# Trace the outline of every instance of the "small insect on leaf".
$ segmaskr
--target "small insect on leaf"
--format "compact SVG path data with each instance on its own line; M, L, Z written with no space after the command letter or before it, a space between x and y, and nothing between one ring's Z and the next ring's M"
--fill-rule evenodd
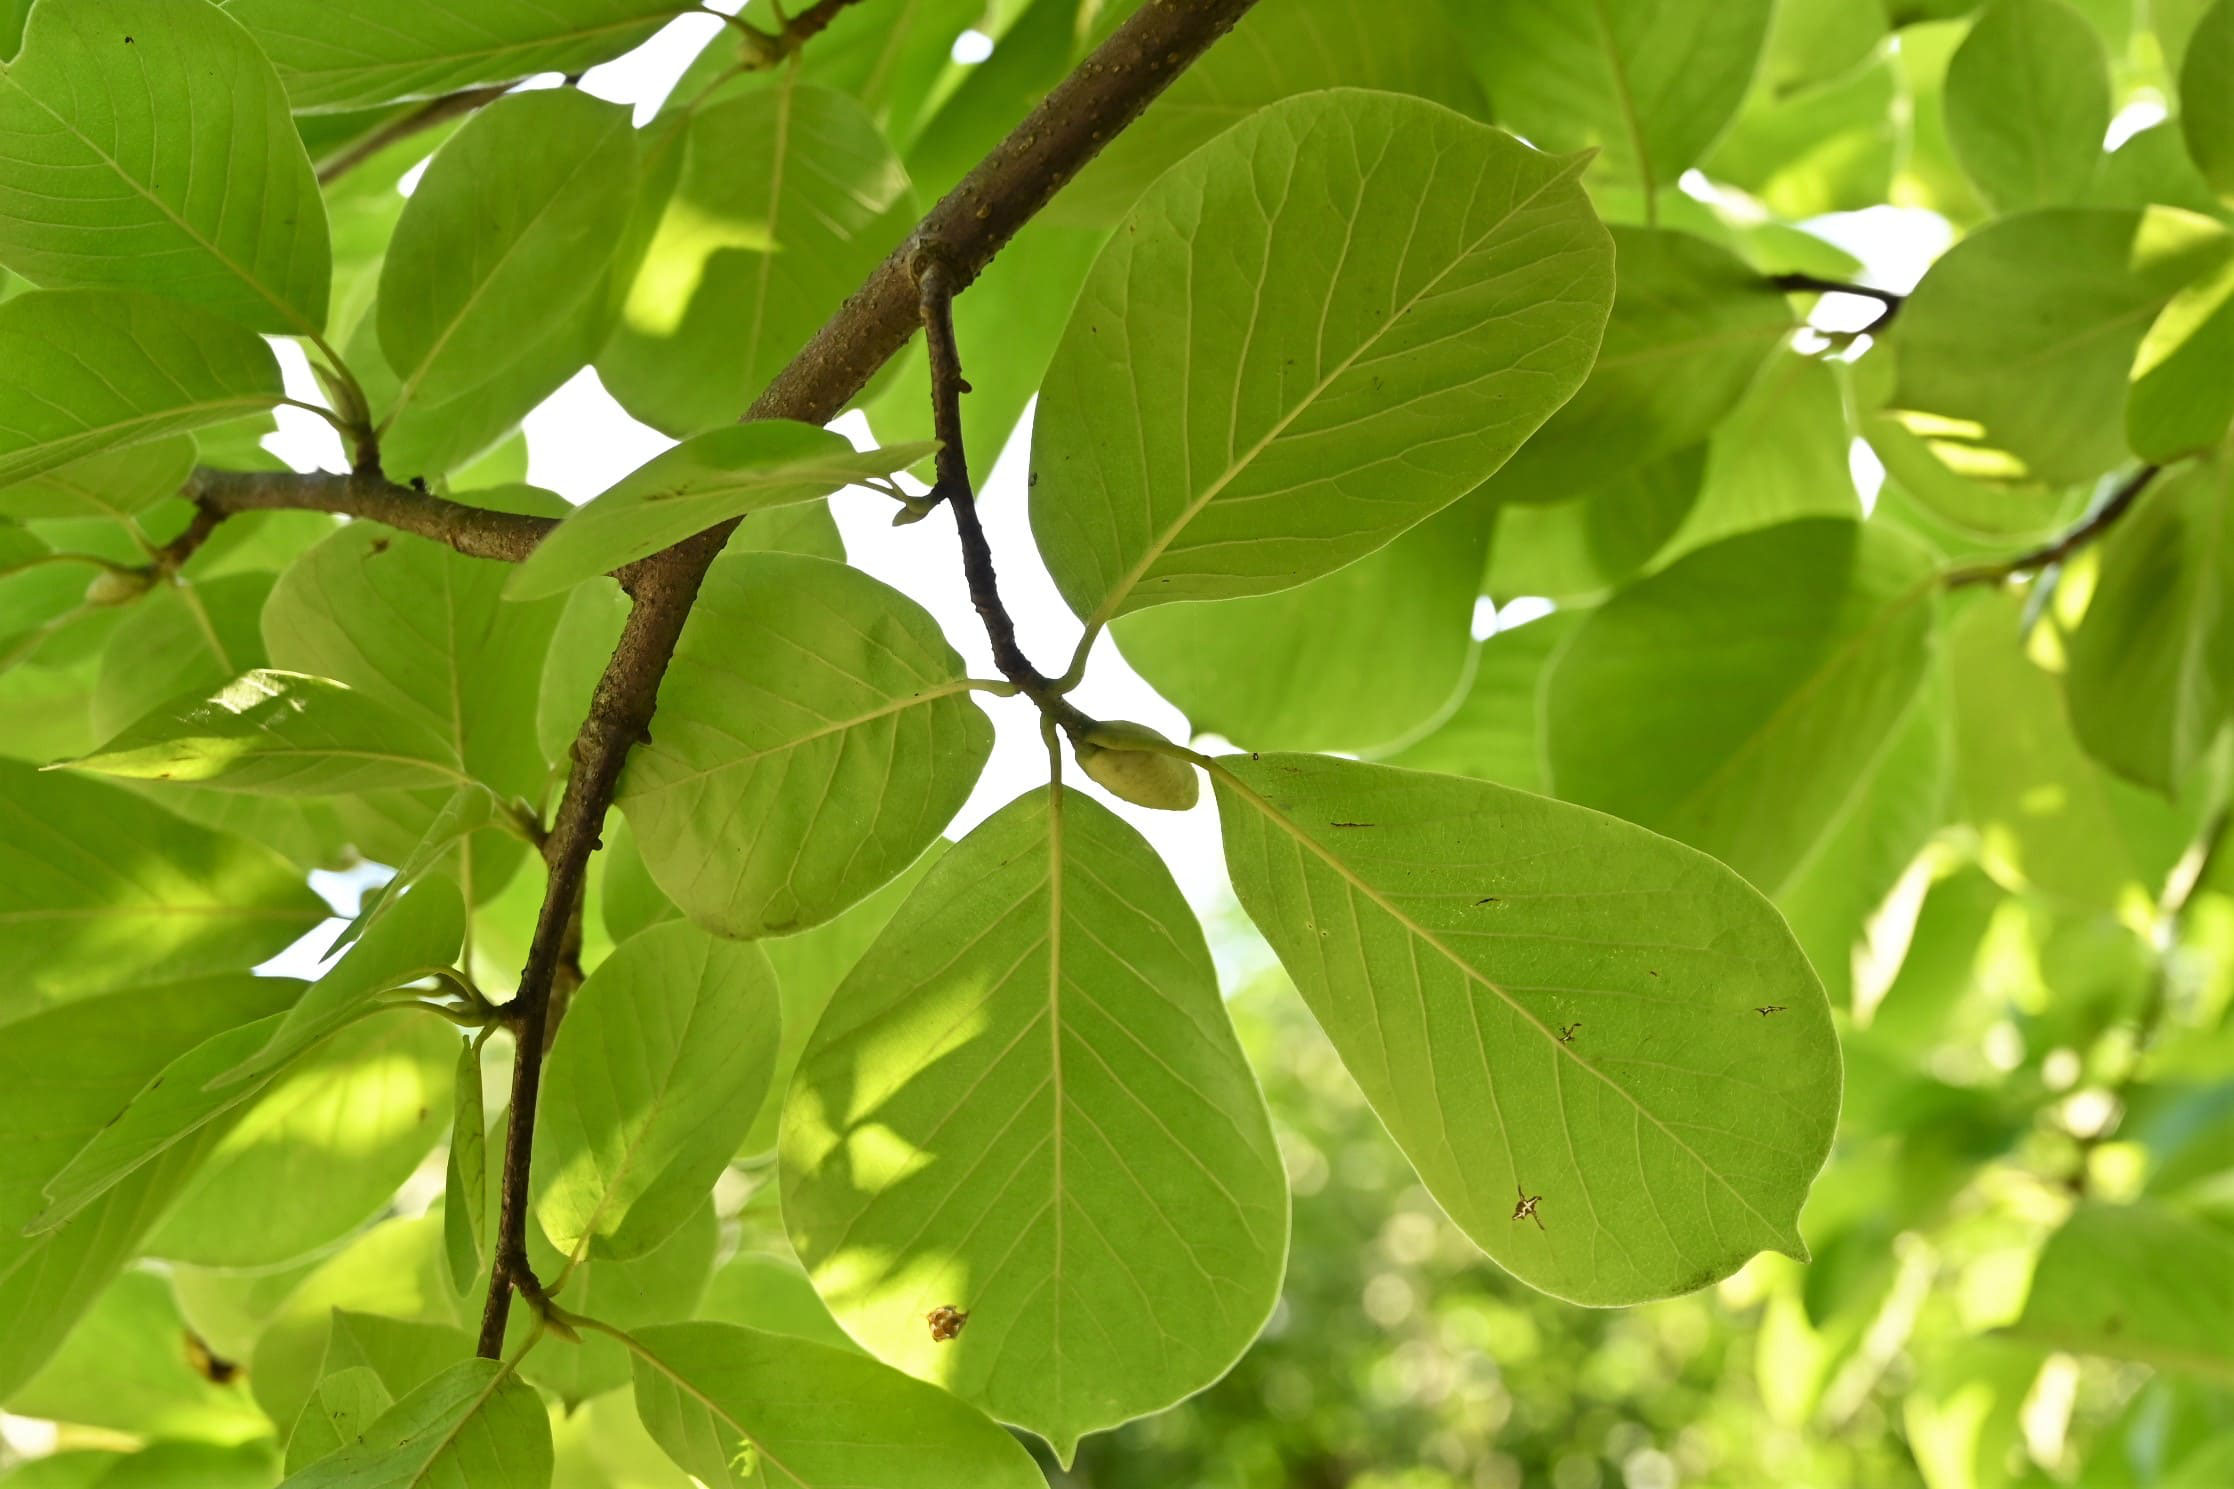
M1538 1209L1542 1196L1538 1195L1528 1195L1525 1190L1516 1185L1516 1192L1518 1199L1512 1218L1516 1223L1523 1219L1533 1220L1540 1230L1546 1229L1538 1213Z
M943 1305L930 1311L925 1317L930 1329L932 1339L937 1342L946 1342L956 1338L968 1322L969 1313L950 1305Z
M1581 1020L1561 1027L1558 1037L1560 1044L1572 1044L1575 1035L1582 1026Z
M1755 1008L1755 1012L1762 1017L1766 1017L1786 1011L1786 1005L1763 1005Z

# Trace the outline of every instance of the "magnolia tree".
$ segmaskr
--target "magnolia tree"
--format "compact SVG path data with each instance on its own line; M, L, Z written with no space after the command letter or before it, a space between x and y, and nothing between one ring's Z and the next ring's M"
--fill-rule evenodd
M0 20L0 963L0 1403L113 1435L67 1483L1030 1485L1096 1435L1213 1384L1267 1324L1289 1260L1288 1170L1195 916L1130 809L1214 811L1233 892L1433 1201L1505 1274L1578 1307L1636 1306L1747 1273L1786 1337L1787 1393L1916 1350L1905 1432L1934 1489L2004 1482L2020 1409L2092 1381L2177 1423L2121 1484L2224 1482L2230 1398L2191 1382L2234 1369L2226 1013L2233 912L2210 868L2227 817L2234 583L2234 0L2155 7L1766 0L827 1L731 16L647 122L573 85L677 16L677 0L36 0ZM999 676L975 677L919 604L847 562L826 498L881 491L897 524L951 522ZM583 367L674 446L577 508L524 483L520 420ZM1079 631L1066 662L1006 608L972 490L1032 399L1029 532ZM1801 220L1898 199L1960 233L1911 290L1880 286ZM1037 713L1046 779L954 841L941 840L989 759L992 709ZM1190 720L1191 741L1085 711L1077 689L1108 640ZM313 870L388 866L309 981L253 971L322 921ZM291 471L260 444L283 405L340 433L347 472ZM1549 598L1550 615L1476 639L1482 596ZM2149 89L2175 116L2112 135L2114 105ZM1972 974L2012 938L2031 949L2023 985ZM864 409L870 449L823 427ZM289 394L275 345L316 374Z

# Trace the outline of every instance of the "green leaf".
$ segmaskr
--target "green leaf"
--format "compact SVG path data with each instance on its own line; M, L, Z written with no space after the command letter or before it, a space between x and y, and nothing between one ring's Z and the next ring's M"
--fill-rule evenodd
M638 150L628 111L570 88L512 95L484 109L437 153L397 224L381 274L377 311L380 349L400 383L381 431L383 463L395 473L437 476L484 450L596 354L612 326L607 277L635 199Z
M936 839L923 855L893 880L834 919L808 931L759 942L776 974L782 1010L782 1030L766 1097L739 1152L761 1154L775 1147L781 1110L801 1055L831 998L916 887L949 848L947 840ZM728 1321L755 1324L754 1318L735 1318ZM668 914L677 913L661 898Z
M1710 440L1700 490L1678 530L1655 555L1661 562L1729 537L1807 518L1831 518L1860 523L1864 511L1851 475L1850 452L1853 439L1846 412L1847 394L1840 364L1786 350L1775 354Z
M840 1349L861 1353L860 1347L839 1326L813 1288L812 1283L787 1247L782 1255L742 1250L722 1265L710 1281L695 1317L708 1322L727 1323L798 1337Z
M651 743L633 752L618 795L654 879L675 903L709 931L744 938L804 929L830 919L900 872L936 837L965 801L991 750L991 725L971 698L960 660L920 606L863 573L828 561L773 553L728 554L711 569L664 680Z
M950 850L909 898L824 1011L790 1088L781 1136L784 1219L796 1250L841 1324L879 1357L1047 1438L1067 1463L1081 1436L1160 1409L1216 1380L1256 1335L1276 1298L1286 1250L1286 1185L1259 1091L1226 1019L1209 955L1184 899L1144 838L1092 799L1060 787L1020 797ZM970 1315L961 1334L942 1340L925 1316L944 1306Z
M533 1206L544 1231L570 1263L583 1260L594 1240L603 1256L637 1257L659 1243L703 1201L739 1145L766 1092L781 1022L774 974L760 948L714 939L690 924L671 922L651 927L621 944L578 990L546 1064L546 1100L539 1109Z
M108 517L122 520L175 495L195 464L194 440L180 434L84 456L32 478L0 488L0 515L19 519Z
M46 1184L47 1204L24 1228L27 1235L43 1235L60 1229L129 1177L187 1142L260 1094L267 1081L225 1083L220 1079L262 1046L279 1026L281 1015L275 1014L217 1032L171 1060L101 1127Z
M464 781L453 750L428 726L329 679L269 668L244 673L211 694L187 693L149 715L93 753L64 763L75 770L130 779L192 783L210 789L286 795L330 795L369 790L414 788Z
M2201 17L2190 34L2184 55L2179 62L2179 124L2193 161L2221 196L2234 196L2234 0L2218 0Z
M500 1361L473 1359L457 1364L411 1392L367 1428L361 1438L285 1481L285 1489L472 1489L548 1489L553 1459L549 1420L541 1398Z
M1497 504L1485 586L1487 593L1509 597L1531 595L1558 601L1593 600L1634 575L1661 552L1685 522L1699 498L1707 468L1708 446L1698 443L1560 501L1544 503L1514 501Z
M1612 296L1611 247L1574 178L1576 162L1543 156L1503 134L1416 99L1336 89L1265 108L1167 172L1135 208L1091 273L1047 377L1034 427L1032 526L1063 596L1093 631L1117 616L1164 601L1232 598L1283 589L1358 559L1483 481L1580 385Z
M356 1365L335 1369L329 1367L322 1375L288 1436L284 1469L291 1476L360 1439L370 1425L394 1405L394 1398L372 1366Z
M1044 1481L1026 1451L1003 1430L955 1398L863 1356L781 1335L711 1322L642 1328L631 1342L637 1410L645 1426L679 1467L710 1489L745 1489L769 1481L816 1489L875 1483L905 1483L912 1489L1038 1489Z
M453 1080L453 1115L450 1144L446 1160L443 1210L445 1247L452 1283L461 1292L468 1292L478 1281L491 1246L486 1155L488 1120L485 1109L480 1040L462 1043Z
M150 1255L208 1266L255 1267L275 1265L313 1253L379 1215L433 1147L443 1126L439 1113L448 1104L453 1028L417 1010L399 1009L378 1015L340 1033L266 1089L222 1137L142 1248ZM267 1210L254 1226L243 1226L241 1216Z
M2080 202L2088 195L2112 112L2109 62L2102 39L2084 15L2062 0L1990 0L1949 62L1945 86L1946 131L1954 154L1981 194L2003 211Z
M216 1084L225 1085L278 1069L332 1034L375 1011L373 996L451 965L465 937L465 907L456 881L436 875L415 884L408 893L391 894L383 900L383 909L302 994L275 1025L268 1040L237 1065L222 1071Z
M630 414L675 436L686 435L733 420L901 237L914 216L906 172L860 103L827 89L793 83L786 81L707 103L690 118L681 175L623 307L619 329L596 362L601 379Z
M2004 884L2038 891L2052 898L2102 910L2116 910L2140 895L2150 902L2192 837L2193 825L2176 806L2113 777L2084 753L2072 733L2062 688L2023 653L2019 599L1998 594L1973 601L1950 625L1947 651L1957 734L1957 789L1962 818L1977 828L1983 864Z
M2056 1349L2143 1362L2164 1370L2198 1373L2224 1382L2234 1379L2234 1299L2209 1281L2234 1275L2234 1235L2176 1207L2146 1202L2128 1206L2082 1204L2049 1240L2036 1267L2023 1313L2011 1331L2018 1337Z
M2234 419L2234 378L2225 377L2224 368L2234 364L2234 258L2174 294L2151 326L2136 353L2126 417L2127 438L2133 450L2147 460L2160 462L2212 448L2224 440Z
M430 542L388 534L372 523L343 527L283 572L264 611L263 628L271 665L334 679L431 728L457 752L470 775L504 797L540 798L547 773L533 730L538 672L561 608L557 601L512 605L501 597L510 566L460 555ZM438 794L411 835L415 841L444 797Z
M1926 432L1983 460L2006 457L2000 474L2058 485L2087 481L2121 462L2129 370L2151 320L2180 288L2234 257L2234 238L2217 222L2171 208L2049 208L2001 219L1961 240L1931 266L1889 333L1898 374L1893 406L1937 418Z
M154 440L274 405L282 398L279 369L268 347L253 333L195 308L133 292L102 289L26 293L0 305L0 482L12 483L69 466L117 447Z
M539 72L574 73L635 48L673 16L691 8L677 0L479 0L468 9L440 0L230 0L229 13L246 27L276 63L294 109L310 112L358 108L398 99L432 97L477 84L524 78Z
M1733 253L1686 233L1627 227L1613 229L1618 271L1613 308L1599 354L1580 390L1506 464L1488 488L1505 500L1555 501L1624 475L1703 439L1731 412L1794 321L1789 304Z
M1583 622L1543 682L1543 738L1551 786L1560 796L1668 834L1717 857L1774 898L1851 806L1854 792L1892 740L1922 680L1929 650L1935 570L1927 553L1893 532L1839 520L1782 525L1713 544L1620 593Z
M191 1167L183 1161L120 1186L73 1225L52 1236L28 1237L23 1228L44 1206L43 1189L143 1085L181 1051L244 1021L261 1019L285 1004L300 984L239 974L145 987L31 1014L9 1024L0 1045L0 1399L5 1399L42 1364L122 1265Z
M1229 866L1241 903L1273 946L1368 1099L1445 1211L1502 1266L1529 1285L1581 1304L1618 1305L1690 1291L1729 1275L1762 1248L1805 1258L1796 1222L1805 1193L1828 1152L1842 1085L1838 1047L1821 988L1774 908L1727 869L1693 850L1610 817L1494 785L1310 756L1226 757L1213 771Z
M1587 618L1587 610L1563 610L1547 616L1497 630L1478 650L1472 680L1454 710L1432 731L1387 758L1387 763L1418 770L1468 776L1538 793L1545 792L1540 716L1541 681L1554 656Z
M1570 150L1596 146L1606 153L1600 170L1617 179L1640 184L1648 194L1674 185L1679 174L1702 158L1740 107L1761 56L1772 8L1769 0L1594 0L1588 4L1541 5L1528 0L1490 0L1467 11L1474 57L1501 122L1548 149Z
M935 446L919 444L856 452L843 435L783 419L729 426L696 436L649 461L568 516L515 572L505 592L516 600L555 593L649 555L732 518L820 499L868 477L886 477L930 455Z
M1346 86L1414 96L1474 117L1486 117L1485 105L1455 26L1432 4L1360 7L1347 0L1285 0L1256 8L1222 41L1189 67L1060 194L1049 210L1060 218L1110 227L1165 170L1249 114L1297 94Z
M701 1194L696 1206L677 1227L643 1255L621 1260L596 1254L571 1268L561 1302L566 1308L620 1329L694 1318L711 1276L722 1233L710 1192ZM620 1342L594 1331L583 1331L579 1341L552 1342L522 1360L522 1376L533 1384L555 1393L570 1410L591 1398L627 1385L631 1377L630 1358ZM557 1277L565 1263L538 1230L530 1235L530 1258L539 1275ZM516 1348L535 1324L531 1310L514 1309L508 1341Z
M0 999L0 1008L26 1009L48 1000L144 982L159 974L171 978L251 967L278 952L325 917L325 906L283 859L263 847L184 822L118 788L0 761L0 963L19 970Z
M2184 783L2214 742L2234 705L2234 456L2223 453L2162 478L2110 532L2100 548L2101 569L2083 621L2070 639L2066 685L2072 729L2088 752L2115 771L2170 796Z
M1361 751L1390 746L1432 720L1462 686L1473 646L1469 628L1482 578L1494 508L1476 499L1447 508L1373 554L1321 578L1273 594L1147 610L1126 616L1113 628L1126 659L1160 694L1186 712L1192 730L1257 747Z
M174 297L255 330L315 336L325 325L330 267L326 220L315 179L277 76L250 36L217 6L153 0L81 0L35 6L21 52L0 74L0 261L43 287L139 288Z
M1742 187L1778 217L1794 221L1837 211L1864 210L1888 201L1903 145L1899 64L1893 56L1883 55L1845 76L1788 95L1772 97L1760 89L1702 166L1710 178ZM1857 13L1870 7L1859 4L1849 7Z
M179 1341L188 1334L166 1279L147 1271L128 1271L116 1279L80 1320L67 1341L37 1374L7 1398L10 1413L147 1436L234 1442L263 1435L269 1428L239 1382L222 1388L197 1371Z

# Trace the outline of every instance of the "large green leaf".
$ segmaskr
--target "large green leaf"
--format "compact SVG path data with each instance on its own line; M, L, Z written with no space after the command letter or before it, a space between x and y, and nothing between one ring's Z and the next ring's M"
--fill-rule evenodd
M703 1201L739 1146L766 1092L781 1023L774 974L759 947L718 940L688 923L670 922L652 927L622 943L579 989L547 1063L547 1099L539 1109L532 1203L545 1232L570 1262L584 1258L594 1239L601 1255L639 1256L665 1238Z
M122 520L175 495L195 464L195 442L183 434L121 447L77 459L33 478L0 489L0 515L20 519L105 517Z
M140 780L190 783L210 789L285 795L321 795L454 784L466 780L449 744L419 719L399 713L331 679L260 668L240 675L206 697L197 691L178 697L90 754L68 762L71 768L91 773Z
M1919 430L1982 459L2006 457L2004 473L2056 485L2089 480L2116 465L2124 455L2123 423L2131 364L2153 317L2181 287L2234 257L2234 238L2211 219L2169 208L2048 208L2003 218L1961 240L1935 263L1907 302L1890 335L1899 376L1892 405L1932 418Z
M1857 524L1864 514L1849 465L1852 440L1842 366L1818 357L1786 351L1775 354L1710 439L1697 495L1676 531L1654 555L1660 562L1725 538L1807 518L1831 518Z
M2234 1234L2178 1208L2147 1202L2128 1206L2083 1204L2048 1241L2035 1270L2023 1313L2013 1329L2018 1336L2053 1348L2144 1362L2162 1369L2201 1373L2223 1381L2234 1380L2234 1299L2222 1282L2234 1272Z
M1489 486L1501 499L1549 502L1565 499L1701 441L1731 412L1778 343L1794 326L1790 307L1755 271L1727 250L1687 233L1622 226L1613 230L1618 265L1614 301L1603 344L1582 388L1509 460Z
M2097 759L2125 775L2170 795L2182 784L2215 740L2234 705L2234 455L2221 454L2170 475L2112 530L2100 550L2101 567L2094 594L2069 647L2067 690L2072 726L2079 740Z
M1982 863L2002 882L2091 908L2112 911L2143 895L2152 901L2192 837L2193 825L2175 805L2113 776L2083 752L2072 731L2063 691L2022 649L2021 603L2015 595L1996 594L1974 601L1949 627L1947 647L1957 738L1957 788L1962 817L1979 832Z
M517 1378L508 1364L475 1358L457 1364L411 1392L363 1430L360 1438L285 1481L285 1489L548 1489L553 1457L548 1415L539 1395Z
M6 1398L36 1370L135 1247L192 1167L185 1161L122 1185L71 1226L51 1236L27 1237L22 1229L44 1207L43 1188L131 1097L179 1052L244 1021L258 1020L282 1007L300 984L239 974L153 986L70 1004L10 1023L0 1041L0 1398Z
M277 65L294 108L307 111L349 109L405 98L430 97L480 83L511 80L546 71L573 73L633 49L674 15L692 8L678 0L478 0L468 8L437 0L230 0L229 12L250 30Z
M1556 502L1501 501L1497 506L1485 585L1486 592L1508 598L1527 594L1562 602L1595 600L1639 571L1661 553L1698 503L1710 453L1705 443L1693 445Z
M539 799L547 773L534 733L539 667L561 609L560 602L507 603L502 594L510 567L491 561L468 558L429 542L390 534L370 523L347 526L306 553L282 574L264 610L263 629L272 665L335 679L432 729L455 750L470 775L501 795ZM443 798L438 793L409 835L415 841Z
M1772 8L1769 0L1607 0L1547 5L1528 0L1488 0L1467 10L1472 48L1500 121L1553 150L1596 146L1605 151L1604 172L1652 191L1673 186L1681 173L1702 158L1741 105L1761 55Z
M2150 327L2137 351L2132 371L2133 384L2126 411L2126 433L2132 449L2144 459L2161 462L2209 449L2225 440L2234 417L2234 380L2224 373L2234 362L2234 257L2173 295Z
M648 1430L680 1468L709 1489L754 1489L764 1482L816 1489L872 1484L907 1484L912 1489L1038 1489L1044 1481L1026 1451L1003 1430L953 1397L863 1356L792 1337L723 1324L689 1323L641 1329L631 1341L637 1410Z
M860 103L827 89L791 82L704 104L690 119L681 176L623 306L620 326L597 362L600 377L629 413L678 437L733 420L901 237L914 214L906 174Z
M535 550L509 581L506 593L517 600L552 594L646 556L729 519L821 499L865 478L890 476L932 453L933 445L904 445L857 452L843 436L812 426L782 419L728 426L689 439L647 462L568 516Z
M280 372L269 349L256 334L200 310L136 292L87 290L27 293L0 305L0 484L21 481L114 449L231 419L277 403L282 397Z
M279 78L251 38L216 6L155 0L78 0L35 6L20 55L0 69L0 261L41 286L150 289L195 304L256 330L314 335L324 329L330 270L326 219L307 155L293 126Z
M1304 585L1266 595L1157 608L1126 616L1113 628L1126 658L1159 693L1186 712L1191 728L1256 747L1363 751L1391 745L1433 719L1461 687L1473 648L1469 629L1482 579L1494 509L1482 500L1457 503L1361 560Z
M1931 635L1934 570L1928 553L1891 531L1839 520L1781 525L1711 545L1618 594L1583 623L1543 683L1543 737L1551 787L1564 798L1622 817L1710 852L1774 897L1850 806L1854 791L1892 739L1924 675Z
M782 1128L783 1212L793 1244L840 1323L881 1358L1047 1438L1066 1463L1083 1435L1162 1408L1217 1379L1255 1336L1276 1297L1286 1252L1286 1186L1264 1106L1218 998L1215 972L1186 902L1144 838L1092 799L1058 787L1021 797L962 840L927 875L825 1010L793 1079ZM925 1319L944 1306L970 1315L962 1333L945 1340Z
M386 1209L444 1129L456 1030L414 1009L386 1012L342 1032L264 1091L218 1141L168 1213L142 1246L149 1255L210 1266L261 1267L293 1260L328 1245ZM268 1208L255 1225L241 1225L241 1217ZM284 1205L270 1205L273 1195L287 1196Z
M1577 162L1539 155L1508 136L1416 99L1335 89L1262 109L1166 173L1137 205L1093 270L1049 371L1034 425L1032 526L1063 596L1090 628L1161 601L1233 598L1286 588L1364 556L1485 479L1580 385L1604 325L1612 288L1611 247L1574 178Z
M595 355L612 325L607 275L635 202L638 148L627 110L568 88L513 95L485 109L439 151L400 217L382 269L377 309L380 352L400 382L381 432L383 464L398 475L440 475L487 447Z
M2234 196L2234 0L2218 0L2202 16L2191 33L2179 67L2180 127L2196 166L2222 196Z
M1949 62L1945 86L1946 129L1954 154L1982 194L2004 211L2085 201L2098 163L2111 114L2110 64L2101 38L2086 16L2062 0L1990 0Z
M1626 1304L1688 1291L1727 1276L1762 1248L1804 1257L1797 1212L1829 1148L1840 1100L1841 1062L1826 1000L1801 951L1770 904L1726 868L1692 849L1594 812L1490 784L1312 756L1226 757L1213 771L1229 866L1241 903L1268 938L1368 1098L1444 1210L1504 1268L1534 1287L1583 1304Z
M1251 10L1229 36L1188 68L1060 194L1050 210L1060 217L1111 226L1165 169L1256 110L1300 93L1346 86L1417 96L1478 118L1486 114L1480 88L1472 74L1456 26L1432 3L1361 7L1348 0L1285 0Z
M828 920L903 870L959 811L991 751L991 725L970 697L961 661L920 606L863 573L828 561L777 553L727 554L711 569L663 684L651 742L632 753L618 796L655 882L691 917L715 933L747 938L802 929Z
M274 954L325 918L326 908L290 865L266 848L187 823L116 787L0 762L0 962L14 970L0 1009L12 1013L55 998L164 978L251 967Z

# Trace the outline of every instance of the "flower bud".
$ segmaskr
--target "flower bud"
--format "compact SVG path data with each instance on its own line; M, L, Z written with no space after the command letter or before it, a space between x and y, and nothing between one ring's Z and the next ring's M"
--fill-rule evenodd
M1199 798L1199 782L1194 767L1185 760L1155 749L1169 744L1161 734L1143 725L1127 721L1109 721L1097 724L1074 744L1074 756L1088 777L1124 801L1154 809L1184 811L1194 806Z

